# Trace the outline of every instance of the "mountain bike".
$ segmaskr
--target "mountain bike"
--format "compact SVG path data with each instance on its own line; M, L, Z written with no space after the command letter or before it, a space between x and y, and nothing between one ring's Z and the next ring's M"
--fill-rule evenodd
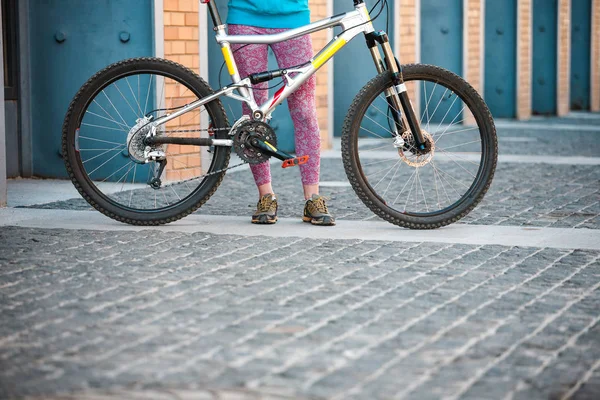
M341 145L344 169L353 189L364 204L378 216L396 225L418 229L437 228L456 221L468 214L481 200L491 184L497 161L497 141L494 122L486 104L474 88L458 75L436 66L417 64L401 65L393 54L386 32L374 30L373 23L387 5L387 0L380 0L369 10L362 0L353 0L353 10L297 28L270 35L229 35L213 0L201 0L208 8L232 84L215 91L194 72L174 62L157 58L137 58L120 61L98 72L85 83L71 102L63 125L62 150L67 170L76 188L93 207L115 220L138 225L159 225L177 220L197 210L214 194L228 170L246 164L262 163L272 157L282 160L284 168L306 163L306 156L289 154L277 149L277 137L270 124L272 111L357 35L363 34L377 73L358 93L348 111L342 130ZM333 27L341 27L341 31L319 52L304 64L291 68L260 72L241 79L230 44L272 44ZM246 103L251 111L231 124L220 100L224 96ZM265 104L256 104L253 94L254 85L278 79L282 85ZM229 167L231 149L242 159L240 163ZM371 15L379 4L378 13L373 19Z

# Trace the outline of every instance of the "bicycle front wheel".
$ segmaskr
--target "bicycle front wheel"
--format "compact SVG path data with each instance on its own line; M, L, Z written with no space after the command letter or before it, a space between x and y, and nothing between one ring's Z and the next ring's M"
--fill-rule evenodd
M95 208L113 219L136 225L156 225L171 222L191 213L207 201L222 181L230 156L230 147L200 147L169 144L151 147L144 145L144 138L148 134L152 121L181 109L195 101L213 93L209 86L196 74L183 66L167 60L152 58L128 59L114 64L99 72L83 85L70 105L63 126L62 152L67 170L75 186L84 198ZM228 138L229 125L221 101L216 100L187 112L165 124L157 127L157 136ZM151 151L163 152L167 163L154 161L146 155Z
M395 124L393 113L400 114L386 100L386 91L393 87L391 73L382 73L366 84L352 103L345 121L342 136L342 154L346 173L355 191L364 204L384 220L400 226L416 229L428 229L437 228L457 221L469 213L481 200L491 184L497 161L497 140L493 119L483 99L466 81L449 71L431 65L415 64L402 66L403 77L417 116L421 115L421 131L427 143L425 151L416 149L411 131Z

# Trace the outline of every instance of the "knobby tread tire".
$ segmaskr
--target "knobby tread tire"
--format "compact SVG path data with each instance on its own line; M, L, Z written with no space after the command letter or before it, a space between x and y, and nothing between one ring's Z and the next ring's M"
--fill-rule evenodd
M215 192L221 183L225 175L225 171L209 177L212 182L208 190L202 191L171 209L153 213L137 213L119 207L107 200L106 196L98 192L84 177L87 176L77 159L73 145L75 132L78 127L81 112L85 111L89 103L100 90L121 76L125 76L128 71L136 71L143 69L148 72L166 72L197 89L199 99L214 93L210 86L199 75L182 65L169 60L151 57L142 57L122 60L108 66L93 75L79 90L69 105L62 128L62 154L68 174L75 187L84 199L94 208L110 218L127 224L145 226L153 226L166 224L180 219L192 213L202 206ZM213 121L214 127L229 127L227 116L221 101L217 99L204 106L210 107L214 116ZM222 158L216 162L215 170L226 168L229 162L231 148L221 146L219 155L214 156ZM118 71L124 71L120 75L114 76Z
M366 206L378 216L392 224L411 229L436 229L456 222L471 212L481 201L491 185L497 163L498 146L495 127L492 115L484 101L476 90L458 75L439 67L425 64L410 64L401 66L405 81L409 81L413 76L420 80L424 77L450 83L456 88L456 92L470 108L479 126L484 144L483 154L484 158L483 172L475 189L475 196L469 199L461 198L452 209L440 215L434 216L418 216L401 213L387 206L375 195L363 175L358 158L357 142L359 129L363 115L375 95L379 94L385 88L392 84L392 76L390 72L384 72L375 77L366 84L355 97L349 109L344 122L341 141L343 162L346 174L356 194Z

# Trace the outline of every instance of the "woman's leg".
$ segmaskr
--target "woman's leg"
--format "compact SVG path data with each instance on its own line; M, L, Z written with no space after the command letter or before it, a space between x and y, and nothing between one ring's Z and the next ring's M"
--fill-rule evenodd
M300 167L305 198L307 199L318 192L320 165L320 131L318 125L315 96L316 86L316 76L312 75L296 92L288 97L289 110L294 124L296 152L297 156L306 155L310 156L308 162ZM309 34L301 37L272 45L273 50L280 68L287 68L305 63L313 56L312 44ZM270 29L270 31L283 31L280 29Z
M261 72L267 70L268 52L268 45L252 44L246 46L238 44L233 44L232 49L239 72L242 79L253 73ZM263 163L250 166L256 184L259 192L259 197L268 194L273 193L271 182L270 165L268 161ZM229 33L233 35L265 34L265 29L243 25L229 25ZM256 90L260 88L264 89L268 87L268 83L265 82L254 86L254 98L259 105L268 100L268 90ZM244 115L250 115L250 108L244 103L242 107Z

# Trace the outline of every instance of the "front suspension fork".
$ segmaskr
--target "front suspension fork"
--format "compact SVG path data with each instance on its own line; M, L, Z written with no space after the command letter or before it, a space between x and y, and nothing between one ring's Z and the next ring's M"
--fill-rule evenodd
M417 149L424 150L426 147L425 139L422 133L419 120L415 113L409 98L405 83L397 61L390 46L388 37L385 32L373 32L366 35L367 45L373 58L378 74L388 70L392 73L392 81L394 85L392 88L386 89L386 96L389 108L391 109L396 128L400 135L404 132L406 123L410 129ZM385 57L382 59L377 44L381 45ZM399 110L403 110L404 119L400 113Z

